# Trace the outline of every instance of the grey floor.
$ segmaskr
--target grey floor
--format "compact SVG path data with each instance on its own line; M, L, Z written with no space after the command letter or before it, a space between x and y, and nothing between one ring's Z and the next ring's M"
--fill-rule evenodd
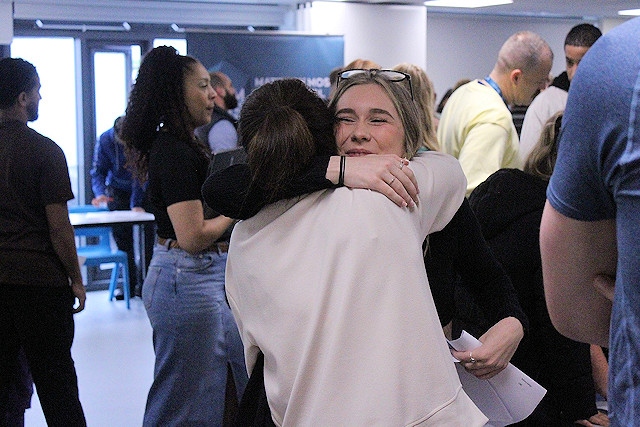
M108 301L107 291L90 291L88 295L85 311L75 315L76 331L72 352L77 370L80 395L87 421L88 427L130 427L142 425L146 396L152 381L154 357L152 343L152 332L141 298L131 299L131 309L127 310L124 301ZM25 412L25 427L45 427L46 423L37 396L37 389L32 401L32 408Z
M124 301L109 302L107 291L88 291L86 310L75 316L76 334L72 351L77 370L80 394L87 421L88 427L138 427L142 425L146 396L152 381L154 357L152 345L152 332L141 298L131 299L131 309L127 310ZM39 403L36 390L32 403L32 408L25 412L25 427L47 427ZM606 410L606 402L599 402L599 408Z

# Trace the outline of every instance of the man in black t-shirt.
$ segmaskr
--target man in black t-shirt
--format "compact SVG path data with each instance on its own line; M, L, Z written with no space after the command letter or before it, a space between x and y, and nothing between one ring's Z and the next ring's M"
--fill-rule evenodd
M73 196L65 157L60 147L52 141L28 127L27 122L37 120L40 97L40 82L35 67L23 59L5 58L0 61L0 195L0 308L0 426L8 423L4 415L12 411L8 403L14 401L15 385L25 381L20 375L19 352L23 350L37 390L39 399L48 425L65 426L85 426L86 422L79 398L76 373L71 353L74 330L73 314L83 309L86 297L76 251L74 233L68 217L67 203ZM76 298L79 306L74 308Z

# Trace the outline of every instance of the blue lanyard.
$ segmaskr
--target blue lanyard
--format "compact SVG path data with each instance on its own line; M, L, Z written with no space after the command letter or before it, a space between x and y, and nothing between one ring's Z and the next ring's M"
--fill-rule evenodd
M506 102L502 94L502 92L500 88L496 82L489 76L487 76L484 80L496 91L506 105Z

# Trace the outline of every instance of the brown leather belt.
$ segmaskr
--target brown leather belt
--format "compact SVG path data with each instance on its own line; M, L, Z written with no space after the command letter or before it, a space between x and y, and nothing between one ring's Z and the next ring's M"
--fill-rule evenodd
M219 241L221 242L216 242L211 245L203 250L203 252L214 251L220 253L227 253L229 249L229 242L223 241ZM180 249L178 241L170 238L164 238L158 237L158 243L163 246L167 247L169 249L174 249L172 248Z

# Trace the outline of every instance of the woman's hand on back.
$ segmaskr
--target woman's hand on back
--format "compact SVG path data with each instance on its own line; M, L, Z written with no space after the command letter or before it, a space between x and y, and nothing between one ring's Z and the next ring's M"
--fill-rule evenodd
M418 185L413 171L407 166L410 162L396 155L386 154L382 155L370 155L358 157L347 157L345 162L344 185L351 188L369 189L383 194L400 207L414 207L418 200Z

